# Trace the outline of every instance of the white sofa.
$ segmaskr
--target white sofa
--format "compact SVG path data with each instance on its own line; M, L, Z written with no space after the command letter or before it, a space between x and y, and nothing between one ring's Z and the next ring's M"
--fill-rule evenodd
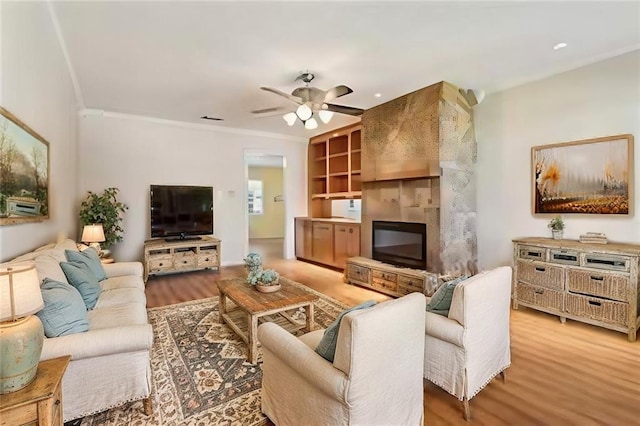
M40 360L44 360L70 354L72 359L63 377L63 419L68 421L108 409L130 401L144 399L144 411L151 415L151 383L150 354L153 338L152 328L147 318L142 265L138 262L123 262L103 265L107 279L100 282L101 293L93 310L88 311L89 331L45 339ZM9 263L34 262L41 281L46 277L59 281L68 282L59 265L59 261L66 261L64 249L77 250L76 243L70 239L57 244L51 244L16 258Z
M512 269L507 266L498 268L478 274L462 282L455 287L448 317L426 311L425 328L424 377L456 397L463 402L465 420L470 420L469 400L487 385L496 376L503 373L511 364L509 324Z

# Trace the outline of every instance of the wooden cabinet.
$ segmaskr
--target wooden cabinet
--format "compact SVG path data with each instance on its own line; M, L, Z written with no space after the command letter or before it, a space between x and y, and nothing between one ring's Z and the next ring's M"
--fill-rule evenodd
M329 219L323 220L304 218L295 218L295 224L296 258L307 260L343 269L346 267L346 258L360 255L360 223L345 223Z
M303 218L295 218L295 253L296 257L306 259L312 257L312 224L310 220Z
M627 333L630 341L635 341L640 322L639 289L640 246L629 244L589 244L571 240L556 240L545 238L524 238L514 240L514 278L513 305L516 310L520 305L559 316L563 323L567 318Z
M310 139L308 154L309 191L309 214L313 217L331 217L330 200L334 199L355 198L360 198L362 189L361 182L361 129L360 124L355 124L329 132Z
M205 236L198 240L172 241L166 241L163 239L147 240L144 245L144 282L148 280L149 275L168 273L182 272L199 269L207 269L214 268L219 269L220 265L220 259L221 243L219 239L209 236Z
M352 257L346 260L346 268L344 272L344 281L348 283L363 286L395 297L399 297L414 292L421 292L429 296L433 294L437 288L438 284L438 275L434 273L406 268L401 268L374 260L362 257Z
M3 394L0 400L0 425L20 425L63 426L62 387L62 379L71 357L64 356L59 358L43 361L39 363L34 381L24 388L12 393Z
M360 256L360 225L345 224L337 223L334 226L334 265L343 269L346 267L346 258Z
M334 257L333 254L334 249L333 238L333 224L325 222L312 222L312 259L317 262L332 265Z

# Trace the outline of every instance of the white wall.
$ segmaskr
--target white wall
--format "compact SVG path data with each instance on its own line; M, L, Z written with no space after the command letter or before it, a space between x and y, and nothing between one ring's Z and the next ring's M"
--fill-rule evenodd
M47 2L0 2L1 28L0 32L1 50L0 104L50 143L49 195L50 219L44 222L4 226L0 227L0 261L7 260L44 244L55 241L58 233L66 233L74 239L77 218L76 189L77 170L76 165L77 146L76 127L77 107L69 72L54 29Z
M124 240L112 248L117 261L142 260L144 240L149 238L149 184L178 184L212 186L214 190L214 235L222 240L222 264L240 263L245 255L248 224L246 208L246 169L244 161L245 152L255 150L285 157L287 166L285 170L286 236L285 254L294 257L294 216L306 215L306 140L285 140L274 135L217 129L213 126L181 123L93 111L89 111L79 117L80 163L79 197L83 198L88 190L99 191L112 186L120 189L119 200L130 206L124 217Z
M512 238L527 236L551 236L547 226L551 215L533 216L531 202L531 147L541 145L628 133L635 136L635 183L633 207L634 215L630 217L563 215L566 223L564 238L574 239L586 231L604 232L611 241L640 243L640 222L638 210L640 195L640 160L640 51L636 51L618 57L488 96L474 111L478 143L478 257L481 270L512 263Z

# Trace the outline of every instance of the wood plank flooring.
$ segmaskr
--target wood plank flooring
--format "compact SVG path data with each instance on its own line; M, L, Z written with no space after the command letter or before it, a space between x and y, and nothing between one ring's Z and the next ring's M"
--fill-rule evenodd
M472 424L479 425L640 425L640 341L631 343L624 334L568 320L564 325L556 317L521 307L511 315L511 332L512 366L507 371L507 382L496 379L470 401ZM243 266L223 267L220 272L204 271L149 278L146 289L149 308L217 295L216 280L245 275ZM389 297L365 289L344 284L341 273L304 262L271 258L266 255L265 266L275 268L282 274L349 305L353 305L369 299L384 301ZM425 380L424 403L425 425L465 425L460 404L457 399Z

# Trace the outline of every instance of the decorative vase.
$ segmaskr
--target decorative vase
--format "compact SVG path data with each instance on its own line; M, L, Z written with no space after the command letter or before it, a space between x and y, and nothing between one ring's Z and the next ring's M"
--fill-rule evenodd
M260 283L259 283L255 285L257 291L264 293L271 293L280 290L281 286L280 284L272 285L264 285Z
M552 230L553 239L562 239L563 237L563 230Z

